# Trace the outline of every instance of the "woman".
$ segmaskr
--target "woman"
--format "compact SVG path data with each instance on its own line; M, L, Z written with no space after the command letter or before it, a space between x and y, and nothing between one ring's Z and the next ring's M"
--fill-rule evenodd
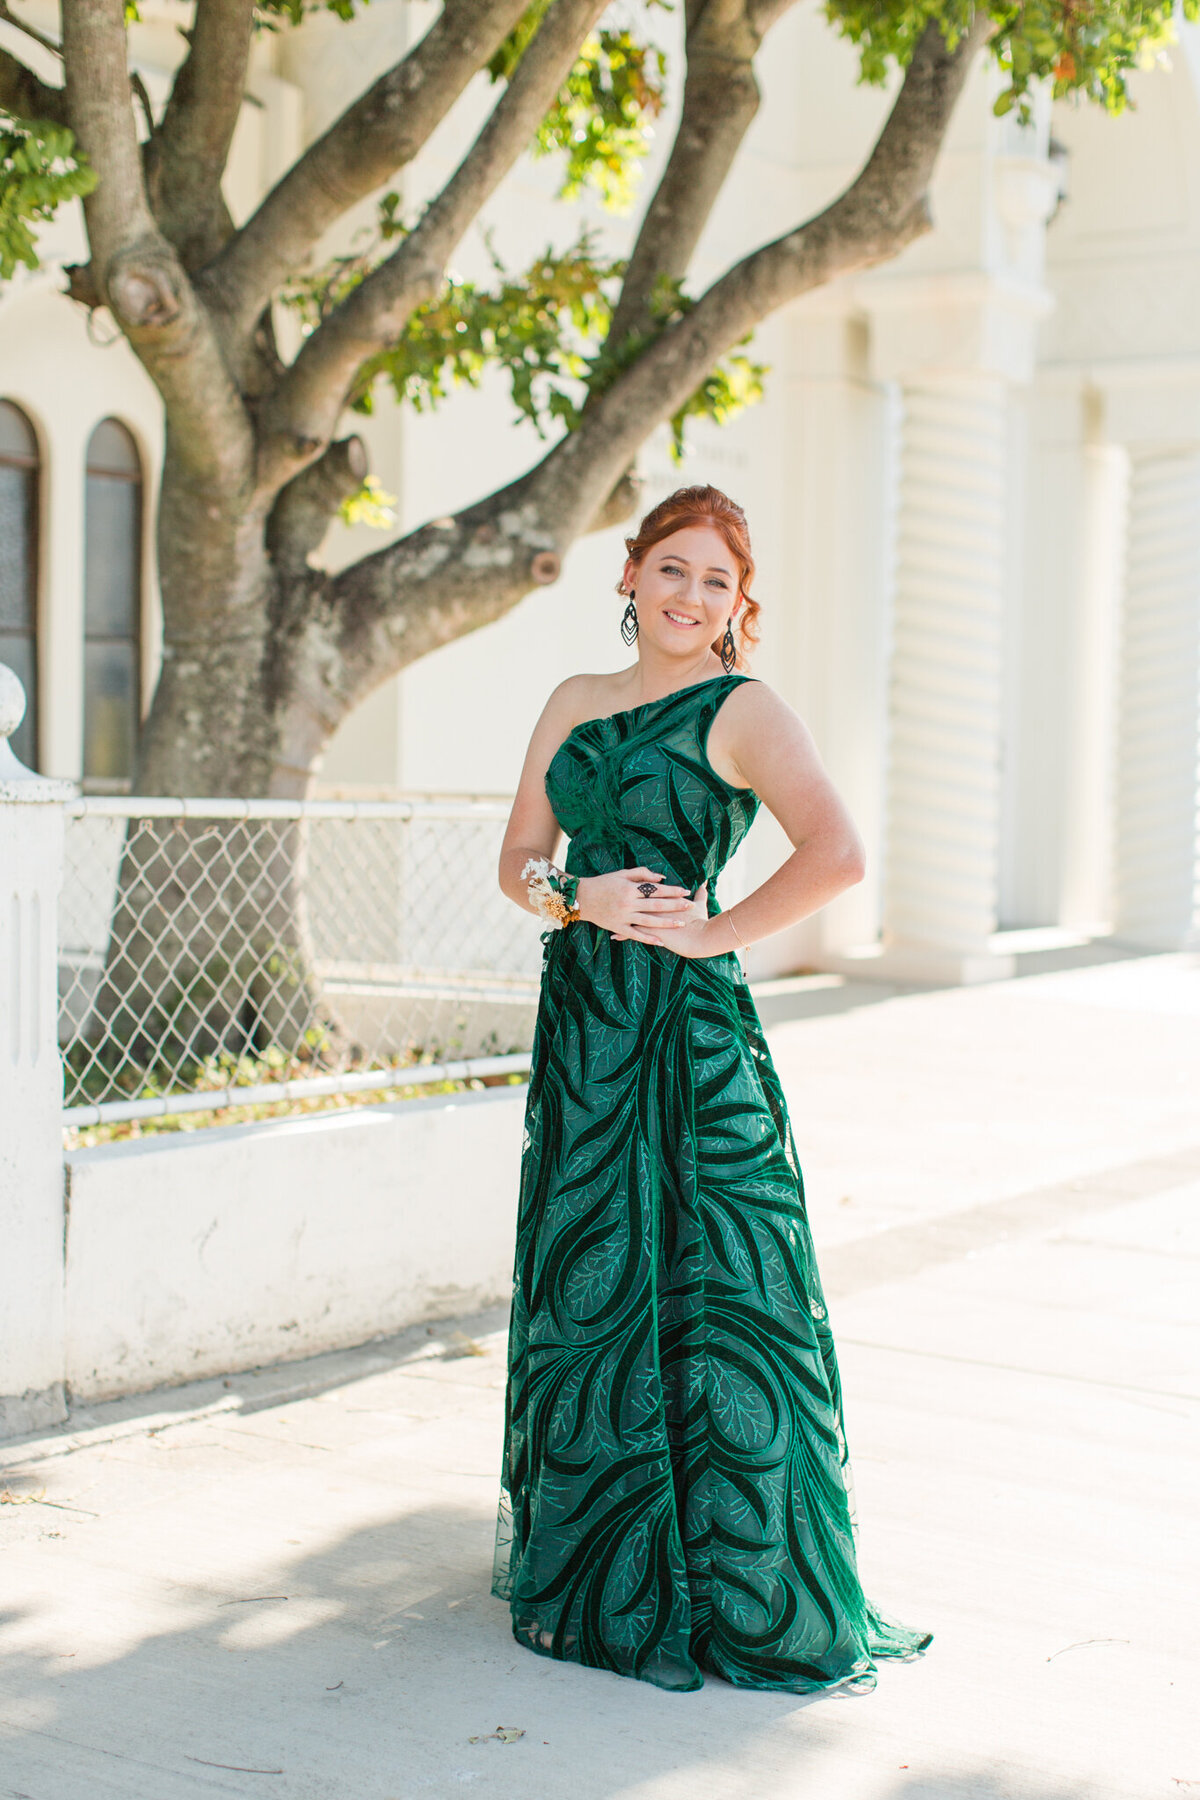
M873 1685L875 1657L915 1655L929 1637L885 1622L863 1597L856 1571L838 1374L784 1099L736 951L804 918L862 877L862 846L802 723L771 689L735 669L755 633L754 569L744 513L717 489L683 488L651 511L626 547L624 638L637 643L637 663L620 673L572 676L553 692L532 736L500 859L502 891L546 920L544 968L527 1105L506 1414L504 1477L494 1591L511 1603L514 1635L535 1651L682 1689L699 1688L706 1670L740 1686L809 1691L846 1683ZM776 874L727 911L719 909L713 884L763 800L796 847ZM571 838L565 871L552 862L563 831Z

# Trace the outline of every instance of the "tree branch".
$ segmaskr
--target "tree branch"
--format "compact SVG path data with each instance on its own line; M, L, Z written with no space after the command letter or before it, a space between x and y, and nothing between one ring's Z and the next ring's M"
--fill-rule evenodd
M845 274L891 258L932 227L927 191L949 122L972 61L991 27L982 9L951 51L936 20L929 22L918 41L892 109L858 177L827 208L791 232L751 253L713 284L690 311L666 331L588 407L579 430L559 442L528 479L524 492L540 518L553 517L572 535L581 529L596 498L630 461L653 427L680 407L722 356L781 306Z
M227 334L234 345L244 343L277 287L301 266L328 229L352 206L372 193L417 154L475 74L485 64L524 10L524 0L448 0L429 31L406 57L379 79L294 163L203 274L202 288L211 305L224 317Z
M630 517L639 501L643 484L635 468L631 466L621 476L592 516L586 528L587 533L599 532L623 522Z
M232 235L233 227L220 187L245 91L254 9L253 0L197 0L188 53L177 73L164 113L147 153L147 185L153 208L163 233L176 248L186 269L191 273L213 259Z
M48 85L7 49L0 47L0 108L19 119L43 119L60 124L66 124L65 94L63 89Z
M653 329L652 298L659 279L682 280L761 98L752 63L765 31L750 0L706 0L689 27L686 40L687 65L681 117L666 167L639 229L609 335L609 344L620 345L628 335ZM772 0L772 13L777 16L796 0Z
M155 129L153 107L148 90L140 73L133 71L130 76L131 88L141 108L148 141L152 140Z
M795 4L795 0L750 0L749 10L751 21L761 37L766 34L782 14Z
M366 447L361 437L352 436L331 444L323 456L307 468L283 489L273 508L267 526L267 546L277 564L291 569L300 568L323 541L333 516L343 501L360 489L369 469Z
M526 148L576 59L581 41L604 8L606 0L555 0L484 126L451 178L398 249L354 290L309 337L263 413L263 480L274 480L277 464L286 467L329 439L357 373L368 358L396 341L413 311L437 292L450 254L479 211Z
M63 0L63 40L68 122L98 175L97 186L84 202L96 287L157 386L167 407L168 433L178 469L227 490L245 486L252 469L252 439L248 419L224 363L210 323L175 252L160 231L149 208L131 99L123 0Z
M720 357L773 310L836 277L893 256L930 227L927 193L937 156L972 59L986 36L987 18L980 14L952 52L934 23L925 28L881 134L858 176L828 208L792 232L752 253L726 273L597 400L579 427L524 476L455 516L426 526L342 571L326 583L311 629L321 654L297 659L298 720L338 720L382 680L438 646L501 616L534 584L555 578L559 557L576 536L589 529L651 429L684 402Z
M93 254L103 265L145 236L157 239L143 184L141 156L133 117L122 0L66 0L63 9L63 42L68 118L80 146L90 158L99 176L98 184L86 206Z

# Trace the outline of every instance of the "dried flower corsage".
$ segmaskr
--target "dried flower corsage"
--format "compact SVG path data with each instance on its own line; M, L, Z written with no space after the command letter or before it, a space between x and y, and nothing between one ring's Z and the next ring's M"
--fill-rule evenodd
M561 870L544 858L529 858L521 871L522 879L527 880L530 902L536 912L555 930L580 919L580 914L576 899L579 877Z

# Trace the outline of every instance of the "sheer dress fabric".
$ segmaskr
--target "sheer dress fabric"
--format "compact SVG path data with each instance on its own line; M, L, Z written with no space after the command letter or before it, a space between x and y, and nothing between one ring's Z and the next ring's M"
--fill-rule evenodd
M737 956L690 959L579 923L546 934L521 1167L503 1471L492 1591L510 1603L514 1636L537 1653L634 1676L668 1689L698 1689L708 1671L738 1686L804 1692L840 1685L873 1686L876 1658L915 1656L930 1637L885 1620L862 1594L856 1567L850 1478L836 1356L807 1221L803 1185L782 1090ZM722 702L746 677L732 674L574 728L547 769L546 792L570 843L567 870L581 876L645 865L692 892L707 879L710 914L719 911L715 881L755 817L758 796L724 781L707 761L706 738Z

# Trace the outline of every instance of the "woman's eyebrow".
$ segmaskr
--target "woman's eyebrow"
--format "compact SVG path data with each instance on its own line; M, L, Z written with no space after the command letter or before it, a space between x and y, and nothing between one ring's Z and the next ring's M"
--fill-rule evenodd
M676 553L663 553L661 560L668 560L677 562L686 567L691 567L688 559ZM727 566L719 565L709 565L705 573L719 573L732 579L732 572Z

